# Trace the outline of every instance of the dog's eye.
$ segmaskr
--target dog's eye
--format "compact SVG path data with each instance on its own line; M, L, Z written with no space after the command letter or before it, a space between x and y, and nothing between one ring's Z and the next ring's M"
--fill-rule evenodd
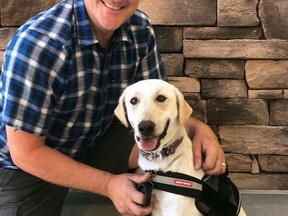
M156 100L159 102L163 102L168 98L164 97L166 96L161 95L157 96Z
M132 105L136 105L138 101L139 100L135 97L131 99L130 102Z

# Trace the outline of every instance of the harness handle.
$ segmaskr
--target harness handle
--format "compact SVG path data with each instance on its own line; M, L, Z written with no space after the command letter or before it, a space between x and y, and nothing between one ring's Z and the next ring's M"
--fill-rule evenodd
M149 181L144 183L138 184L136 185L136 189L142 193L144 194L144 204L143 202L142 207L148 207L150 205L151 201L153 186L153 184Z

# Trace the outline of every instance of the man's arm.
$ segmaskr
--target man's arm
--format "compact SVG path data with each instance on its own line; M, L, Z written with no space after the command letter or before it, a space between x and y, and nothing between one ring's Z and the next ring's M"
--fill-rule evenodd
M151 207L141 208L137 203L143 204L144 198L143 194L139 192L135 189L135 183L141 183L146 181L149 179L149 175L141 176L125 174L121 175L113 175L110 173L102 171L76 161L68 157L60 152L45 145L45 137L41 137L30 134L20 130L16 130L10 126L6 126L8 144L13 162L20 168L25 171L46 181L63 186L87 191L109 197L114 203L119 212L124 214L125 213L141 215L145 215L151 212Z
M18 167L31 174L49 182L68 187L81 189L103 195L107 195L106 188L113 175L109 173L94 169L88 166L71 159L65 155L45 145L45 137L41 137L30 134L20 130L16 130L12 127L6 126L8 144L13 161ZM100 182L96 186L95 182ZM101 187L97 186L101 184Z
M203 168L207 175L212 175L224 173L227 167L222 165L225 163L225 155L223 150L216 136L210 127L206 124L192 117L190 117L185 125L186 130L189 136L193 143L193 151L194 165L196 169Z

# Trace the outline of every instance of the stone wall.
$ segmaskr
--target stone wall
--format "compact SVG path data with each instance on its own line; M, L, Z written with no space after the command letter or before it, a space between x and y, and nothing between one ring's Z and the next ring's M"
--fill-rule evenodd
M240 188L251 189L288 189L288 23L287 16L288 0L237 0L142 0L140 6L151 17L157 37L157 41L170 81L182 91L194 110L194 116L210 125L216 133L225 151L232 178ZM55 4L58 0L51 1L37 0L1 0L0 53L0 65L7 44L17 27L30 17L38 12Z

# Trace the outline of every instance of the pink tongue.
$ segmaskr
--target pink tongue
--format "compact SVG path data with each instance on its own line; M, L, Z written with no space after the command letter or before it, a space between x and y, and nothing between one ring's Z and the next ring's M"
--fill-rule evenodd
M157 138L140 138L140 144L143 150L148 151L152 151L156 148L158 140Z

